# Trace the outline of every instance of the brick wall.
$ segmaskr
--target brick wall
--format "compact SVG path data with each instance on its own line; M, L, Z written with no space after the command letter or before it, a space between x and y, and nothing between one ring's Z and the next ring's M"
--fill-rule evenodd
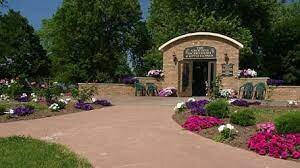
M85 87L95 86L97 88L97 92L96 95L101 96L135 96L135 90L134 85L117 84L113 83L87 83L89 84L84 83L80 83L79 85L79 89L81 89ZM154 83L158 88L159 91L162 87L162 82L150 77L138 77L139 81L146 86L146 83Z
M270 99L273 100L295 100L300 101L300 86L279 86L277 87L272 87L272 89L269 89L269 94L271 94Z
M198 46L210 46L215 48L217 53L216 54L216 67L217 65L216 71L217 75L221 75L222 71L222 66L225 62L225 54L227 54L229 58L229 65L230 63L234 64L233 71L234 74L237 74L239 69L239 47L229 41L217 37L207 36L193 36L187 38L181 39L172 43L164 49L163 54L163 68L165 75L165 79L162 85L164 88L172 86L178 89L179 85L180 85L179 80L179 65L174 63L173 59L173 55L176 55L178 61L182 61L183 59L184 50L189 47ZM223 82L224 87L233 88L238 88L238 80L234 77L224 77ZM192 76L190 76L190 85L187 89L186 93L184 93L181 95L191 96L191 90ZM190 72L192 72L192 66L191 66ZM189 74L192 75L192 73Z

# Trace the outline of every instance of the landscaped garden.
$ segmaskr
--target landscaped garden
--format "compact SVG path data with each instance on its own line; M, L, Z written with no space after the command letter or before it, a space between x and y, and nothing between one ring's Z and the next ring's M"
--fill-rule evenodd
M245 100L237 99L230 100L224 99L215 99L211 101L205 100L196 100L191 97L188 101L179 103L174 107L175 113L173 119L185 129L196 133L207 138L233 146L253 151L261 155L266 155L277 158L293 160L299 162L300 160L300 108L293 105L289 102L287 107L269 107L265 106L261 107L259 102L250 102Z
M0 149L1 157L0 161L0 165L6 168L26 168L39 167L56 168L60 167L81 168L91 168L92 166L87 160L75 154L68 149L64 146L56 144L33 139L28 137L9 137L7 138L0 138L0 146L2 146Z
M34 119L54 116L85 111L102 108L106 106L111 106L112 104L110 101L97 99L93 97L95 92L95 88L91 87L79 90L77 86L73 85L67 85L62 83L54 82L28 82L27 79L18 79L20 78L8 80L6 79L1 79L0 90L0 122L8 122L12 121Z

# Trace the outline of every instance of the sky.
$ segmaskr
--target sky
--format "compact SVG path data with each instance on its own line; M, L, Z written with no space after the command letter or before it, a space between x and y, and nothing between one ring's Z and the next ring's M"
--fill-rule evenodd
M8 0L8 7L21 12L21 14L27 18L32 26L36 29L39 29L41 26L41 21L44 19L50 18L61 4L63 0ZM150 0L140 0L141 5L143 13L143 18L146 18L148 14L148 9L150 4Z

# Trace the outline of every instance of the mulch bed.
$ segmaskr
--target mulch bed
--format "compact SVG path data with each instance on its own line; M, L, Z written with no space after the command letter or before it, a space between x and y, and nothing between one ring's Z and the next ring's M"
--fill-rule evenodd
M81 112L87 112L89 111L85 111L78 109L74 108L74 104L76 103L69 103L66 107L66 108L58 112L53 112L47 109L42 110L38 111L35 111L33 114L25 116L16 117L12 117L7 114L3 115L0 115L0 123L4 123L13 122L24 120L32 120L37 119L50 117L64 115ZM93 104L94 109L100 109L104 107L100 105L95 105Z

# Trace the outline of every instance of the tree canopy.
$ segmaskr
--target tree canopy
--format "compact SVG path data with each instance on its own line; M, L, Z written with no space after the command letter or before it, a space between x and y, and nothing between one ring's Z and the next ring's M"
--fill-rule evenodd
M51 54L52 66L52 72L55 77L63 81L83 82L96 80L100 82L104 82L111 79L115 80L119 75L131 73L128 63L129 58L135 58L140 57L139 54L143 54L143 47L139 46L143 37L141 34L144 30L143 22L141 20L141 10L138 0L92 0L88 1L84 0L64 0L62 5L55 14L53 18L44 21L42 30L39 33L42 39L44 45Z
M20 76L31 77L39 77L48 75L48 63L46 53L39 41L39 38L36 34L35 36L33 27L29 25L27 19L23 17L20 13L10 10L5 14L0 16L0 78L8 78Z

